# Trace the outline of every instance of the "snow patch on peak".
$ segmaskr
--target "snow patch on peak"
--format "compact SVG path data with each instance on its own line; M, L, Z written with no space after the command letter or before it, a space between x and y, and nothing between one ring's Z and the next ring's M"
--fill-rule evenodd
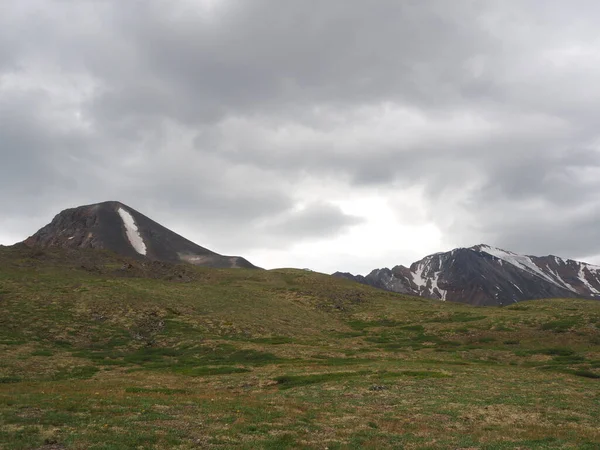
M139 254L146 255L147 249L142 237L139 231L132 215L126 210L119 206L118 212L125 226L127 236L132 246Z
M484 252L488 249L504 251L486 244L479 244L468 248L468 250L470 250Z

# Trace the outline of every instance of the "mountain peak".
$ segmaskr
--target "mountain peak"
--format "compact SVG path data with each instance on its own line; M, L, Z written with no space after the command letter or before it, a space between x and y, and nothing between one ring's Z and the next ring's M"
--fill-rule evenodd
M480 244L467 248L458 248L448 252L429 255L411 265L409 269L397 266L392 269L381 269L372 272L365 277L355 277L355 281L396 292L419 295L436 299L471 303L477 305L504 305L528 299L559 297L579 297L600 299L600 268L586 263L563 259L555 256L540 257L524 255L485 244ZM348 273L345 278L351 278Z
M112 200L63 210L51 222L23 242L27 245L43 247L84 248L107 249L128 257L139 258L171 262L186 262L201 266L220 267L238 267L255 268L252 264L243 258L235 256L223 256L196 244L175 233L121 202Z
M513 252L502 249L501 248L482 243L483 244L478 244L468 248L469 250L480 251L485 251L489 250L500 251L508 253L513 253Z

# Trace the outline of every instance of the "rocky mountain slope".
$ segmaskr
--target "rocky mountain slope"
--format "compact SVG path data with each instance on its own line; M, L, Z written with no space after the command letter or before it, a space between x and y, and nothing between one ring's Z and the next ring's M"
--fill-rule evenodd
M557 297L575 297L600 299L600 267L577 261L551 256L540 257L523 255L481 244L468 248L458 248L449 252L430 255L412 264L409 268L402 266L374 270L366 276L338 272L333 275L394 292L418 295L445 301L463 302L475 305L505 305L524 300Z
M23 242L28 246L45 248L50 247L108 249L124 256L169 262L186 262L199 266L226 268L254 268L255 266L245 259L237 256L223 256L200 246L175 233L126 205L115 201L111 201L63 210L51 222Z

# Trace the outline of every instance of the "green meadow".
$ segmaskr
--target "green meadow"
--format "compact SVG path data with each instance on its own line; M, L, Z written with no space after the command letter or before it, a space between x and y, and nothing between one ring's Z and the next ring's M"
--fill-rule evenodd
M34 250L19 246L0 248L0 449L289 449L600 449L600 302L568 299L528 301L502 308L481 308L393 294L317 273L293 269L264 271L237 269L222 270L133 261L102 251Z

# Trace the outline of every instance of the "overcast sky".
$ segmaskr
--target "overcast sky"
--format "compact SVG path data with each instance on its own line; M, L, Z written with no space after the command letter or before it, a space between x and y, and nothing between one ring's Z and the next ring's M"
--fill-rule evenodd
M0 0L0 244L11 244L33 234L63 208L117 199L196 242L220 253L240 255L265 268L288 266L331 272L337 270L365 273L374 268L409 263L431 253L482 243L529 254L552 254L600 263L600 4L597 0L161 0Z

